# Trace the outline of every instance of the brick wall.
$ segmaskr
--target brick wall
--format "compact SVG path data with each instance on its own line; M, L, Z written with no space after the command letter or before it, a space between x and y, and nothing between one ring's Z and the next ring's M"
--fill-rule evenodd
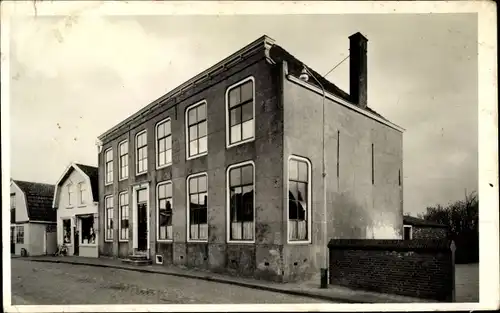
M400 240L346 240L336 239L329 242L330 260L330 284L383 293L394 294L451 302L454 297L454 263L450 240L432 240L420 239L408 241Z

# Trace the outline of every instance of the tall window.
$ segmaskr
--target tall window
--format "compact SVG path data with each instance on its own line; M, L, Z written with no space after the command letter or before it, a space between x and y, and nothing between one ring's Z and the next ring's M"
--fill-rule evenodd
M113 151L111 147L110 149L106 150L105 155L105 183L108 184L112 183L113 179Z
M72 184L68 184L67 186L68 194L68 204L69 206L73 206L75 204L74 197L73 185Z
M16 202L16 198L15 194L11 194L10 196L10 200L11 216L11 223L15 223L15 216Z
M187 183L189 200L188 207L189 235L189 240L208 240L207 207L207 174L196 174L196 175L189 177Z
M254 239L254 166L249 161L241 164L229 167L228 172L229 196L230 212L229 216L230 220L230 231L229 240L242 241L249 241Z
M16 235L16 243L20 244L24 244L24 226L17 226Z
M63 230L62 228L63 239L63 243L66 244L71 244L72 240L71 233L71 220L69 219L64 219L62 220L62 224Z
M146 131L143 131L136 136L136 174L140 174L146 172L147 170L147 135Z
M288 232L290 241L306 241L309 237L309 222L308 224L310 205L310 170L308 161L302 158L294 157L289 160L288 177Z
M120 167L119 174L119 178L120 180L128 178L128 171L129 173L128 166L128 141L125 141L119 144L119 169Z
M170 240L173 238L172 229L172 184L169 182L166 182L158 184L157 195L158 199L158 240Z
M168 165L172 163L172 147L171 124L171 120L167 119L157 124L156 129L156 135L157 141L156 145L157 153L157 167L160 167Z
M105 217L106 222L105 233L105 238L108 242L109 241L113 240L113 206L114 208L113 200L113 196L109 196L105 198L105 211L106 219Z
M254 82L253 78L249 78L228 89L227 98L227 103L229 127L229 139L228 146L252 140L254 137L254 119L255 115L254 108Z
M126 193L121 193L119 196L119 214L120 218L119 221L119 226L120 240L125 241L129 239L129 202L128 193L124 192Z
M206 110L207 108L206 101L195 104L187 109L186 114L187 121L186 122L186 127L188 158L191 158L200 155L206 154L207 150L207 115Z
M79 196L80 204L84 204L85 202L85 197L86 187L85 183L79 183L78 186Z

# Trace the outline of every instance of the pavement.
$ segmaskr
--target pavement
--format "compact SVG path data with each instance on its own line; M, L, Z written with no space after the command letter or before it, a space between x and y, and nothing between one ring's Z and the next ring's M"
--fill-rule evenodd
M418 302L423 303L432 301L424 299L356 290L351 289L339 286L331 285L326 289L319 289L319 280L294 283L278 283L248 278L236 277L207 271L198 269L186 268L178 266L168 266L154 265L140 266L125 264L118 259L108 258L103 257L99 258L88 258L72 256L61 257L47 256L34 257L16 258L16 260L38 262L66 264L107 268L131 271L145 273L194 279L254 289L258 290L319 300L326 302L347 303L413 303Z

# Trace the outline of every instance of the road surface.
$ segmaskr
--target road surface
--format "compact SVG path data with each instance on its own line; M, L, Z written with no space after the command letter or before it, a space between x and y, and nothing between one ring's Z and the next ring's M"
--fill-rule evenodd
M277 303L320 303L325 301L315 299L265 291L208 281L157 274L143 273L117 269L57 263L43 263L16 259L12 259L12 305L19 305L118 304L229 304L252 303L266 304Z

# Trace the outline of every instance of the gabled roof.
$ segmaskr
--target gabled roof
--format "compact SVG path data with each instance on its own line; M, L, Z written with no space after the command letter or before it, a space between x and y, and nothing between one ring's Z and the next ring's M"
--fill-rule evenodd
M403 217L403 221L404 225L418 226L425 227L436 227L447 228L447 226L443 224L438 223L414 217L408 215L404 215Z
M98 190L98 168L93 166L86 165L77 163L74 164L79 167L89 178L90 180L93 197L93 200L97 202L99 197Z
M30 221L56 221L56 211L52 207L52 203L54 194L55 186L48 184L15 180L13 181L25 195L28 217Z
M98 202L98 196L99 198L98 189L98 168L96 167L72 162L64 171L62 175L58 181L55 186L54 195L52 205L54 208L56 207L58 188L69 176L73 170L80 172L86 179L89 184L90 184L91 188L92 197L94 202Z

